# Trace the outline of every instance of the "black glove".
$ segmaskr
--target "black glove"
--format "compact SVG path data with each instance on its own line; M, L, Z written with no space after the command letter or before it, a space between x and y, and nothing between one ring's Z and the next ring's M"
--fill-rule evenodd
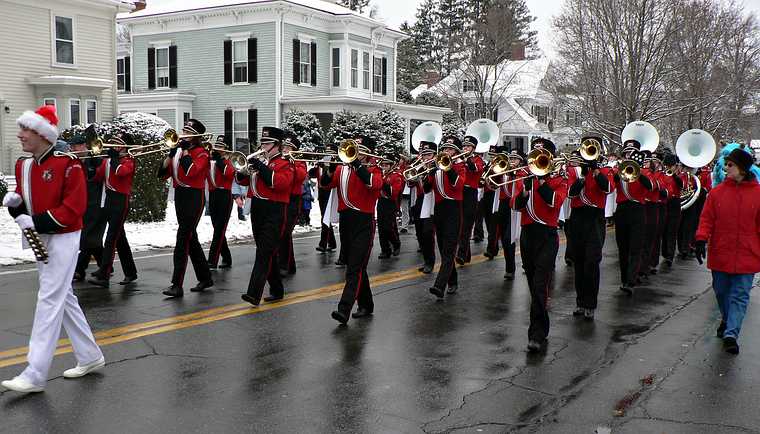
M176 154L178 151L179 147L173 147L169 152L168 156L170 159L174 158Z
M223 159L222 158L222 154L216 151L213 151L211 154L211 159L215 161Z
M356 159L349 164L355 169L357 169L362 166L362 163L358 158Z
M700 265L703 264L703 261L706 256L706 248L707 242L703 240L699 240L695 241L695 257Z
M186 174L193 162L193 160L191 156L190 155L186 155L180 158L180 165L185 172Z
M225 161L220 157L221 158L214 159L214 163L216 164L217 170L219 170L223 172L225 168Z
M114 148L108 148L106 152L108 157L111 158L112 161L119 158L119 152Z
M178 147L185 150L190 148L191 147L191 143L188 140L184 139L179 141Z
M533 178L531 177L529 177L523 180L524 190L526 191L530 191L532 190L533 182Z
M468 169L473 172L477 170L476 164L471 160L467 160L466 164Z
M262 171L264 169L268 168L268 167L264 162L257 158L253 158L255 159L249 160L249 164L256 170L258 171Z
M590 169L589 165L583 165L581 168L581 175L585 177L588 173Z
M118 152L115 156L111 155L110 151L109 149L110 165L110 170L115 171L118 167L120 163Z
M360 164L356 169L356 173L360 180L366 184L366 185L370 185L371 179L371 175L366 166Z
M595 170L599 168L597 160L590 160L587 165L590 170Z
M456 183L458 176L458 174L452 169L451 169L446 172L446 173L448 177L449 181L452 185Z

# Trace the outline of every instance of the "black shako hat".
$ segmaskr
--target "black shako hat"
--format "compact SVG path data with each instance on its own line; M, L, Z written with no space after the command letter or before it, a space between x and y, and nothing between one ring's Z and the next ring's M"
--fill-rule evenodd
M442 150L446 148L452 148L457 151L461 151L461 147L462 143L458 137L454 136L448 136L444 137L439 147L439 150Z
M435 153L437 148L437 144L433 142L427 141L421 141L419 145L418 153L422 154L423 153Z
M725 160L731 161L739 167L743 172L748 173L750 170L753 163L754 163L753 158L749 153L739 148L732 151L729 155L725 157Z
M531 148L533 149L542 148L548 151L553 155L556 153L556 146L551 140L544 138L539 137L531 141Z
M270 143L274 142L278 144L282 142L285 136L285 132L281 129L276 127L263 127L262 130L260 142L263 143Z
M109 144L128 147L134 146L134 141L133 137L130 133L126 132L120 132L114 136L109 140Z
M198 120L190 118L185 124L182 129L184 133L185 132L192 135L201 134L205 134L206 128L204 124Z
M296 150L300 150L301 143L299 139L298 139L296 135L290 132L287 132L282 143L283 146L288 146L292 147Z
M477 147L478 143L479 143L477 138L473 136L467 135L469 136L465 136L463 142L462 141L462 146L468 146Z
M361 151L372 153L375 149L376 143L375 139L366 135L357 135L354 139L359 146Z

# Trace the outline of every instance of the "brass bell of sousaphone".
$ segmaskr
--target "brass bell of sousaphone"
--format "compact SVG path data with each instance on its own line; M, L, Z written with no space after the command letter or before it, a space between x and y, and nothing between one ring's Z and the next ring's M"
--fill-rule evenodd
M482 118L476 120L469 124L465 132L465 136L473 136L479 141L473 153L486 153L491 147L499 142L500 134L500 129L497 123L489 119Z
M708 164L714 159L717 149L714 138L708 132L698 129L692 129L686 131L679 136L676 143L676 154L683 165L696 169L704 166ZM692 182L688 182L688 187L681 197L681 210L687 209L695 203L699 196L701 188L701 183L698 176L692 174L688 174L695 185L695 188L691 188Z
M416 127L412 135L412 146L415 151L419 151L420 143L423 141L431 142L436 144L439 144L443 136L443 131L441 125L433 121L426 121Z

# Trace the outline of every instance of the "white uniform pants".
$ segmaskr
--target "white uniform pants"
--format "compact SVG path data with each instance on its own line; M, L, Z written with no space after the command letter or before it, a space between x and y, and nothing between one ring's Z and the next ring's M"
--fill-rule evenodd
M93 362L102 357L102 353L95 341L91 330L73 292L71 283L78 255L80 235L80 231L68 233L42 236L46 242L49 258L48 265L38 261L39 287L38 297L27 357L28 365L20 376L34 385L41 386L45 385L59 337L62 324L71 342L78 364L82 365Z

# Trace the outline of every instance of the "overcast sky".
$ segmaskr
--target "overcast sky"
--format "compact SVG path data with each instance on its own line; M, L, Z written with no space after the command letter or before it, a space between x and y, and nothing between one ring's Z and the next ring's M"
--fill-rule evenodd
M552 43L550 29L552 16L559 13L565 0L527 0L528 7L530 8L531 12L537 19L533 25L535 30L539 32L538 39L539 47L550 56ZM405 19L411 23L415 21L415 14L417 6L421 1L419 0L372 0L372 2L379 5L381 15L386 21L390 25L397 28ZM744 0L744 4L747 9L753 11L760 17L760 0Z

